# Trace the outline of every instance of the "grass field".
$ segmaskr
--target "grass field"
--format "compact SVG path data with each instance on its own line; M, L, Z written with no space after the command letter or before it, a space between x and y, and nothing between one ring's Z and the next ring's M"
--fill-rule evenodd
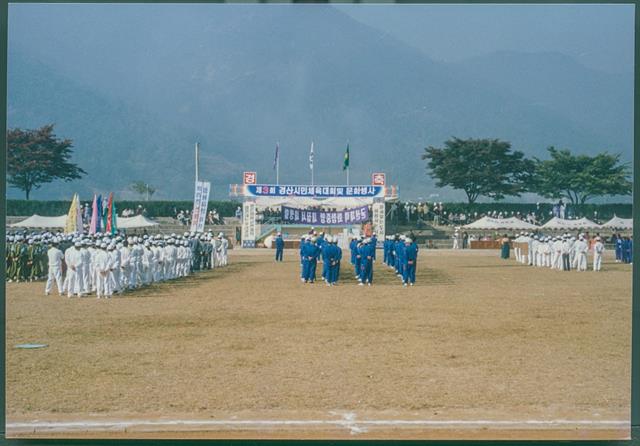
M623 438L629 435L631 315L631 268L606 257L602 272L566 273L530 267L499 259L497 251L421 251L415 288L404 288L388 269L376 263L373 287L357 287L349 268L344 268L340 287L300 283L296 251L285 251L285 263L276 264L267 250L243 250L231 252L231 266L106 300L43 296L44 283L7 284L7 428L10 436L254 438ZM16 343L48 343L47 349L16 350Z

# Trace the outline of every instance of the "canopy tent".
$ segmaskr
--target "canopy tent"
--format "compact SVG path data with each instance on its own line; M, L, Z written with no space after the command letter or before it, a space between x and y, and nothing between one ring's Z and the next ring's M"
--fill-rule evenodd
M10 227L41 228L64 228L66 224L67 215L63 215L54 217L46 217L35 214L22 221L8 225ZM126 229L147 227L159 225L157 223L141 215L128 218L122 217L117 217L117 225L118 229Z
M53 217L46 217L35 214L22 221L8 225L10 227L42 228L63 228L66 226L67 214Z
M139 228L155 226L160 224L141 215L137 215L133 217L117 217L117 229L124 229Z
M465 229L490 230L498 230L502 229L509 230L533 230L537 229L537 226L514 217L506 218L494 218L486 216L462 227Z
M613 218L602 225L602 228L629 230L633 229L633 219L626 219L615 216Z
M588 229L596 229L600 228L600 225L584 217L580 219L573 220L569 220L563 219L557 217L553 217L553 218L543 225L541 228L551 230L565 230Z

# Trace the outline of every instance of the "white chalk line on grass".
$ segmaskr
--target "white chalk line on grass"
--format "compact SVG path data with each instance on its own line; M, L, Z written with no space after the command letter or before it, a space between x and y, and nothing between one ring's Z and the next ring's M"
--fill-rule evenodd
M348 429L352 435L367 432L367 427L469 427L509 427L516 428L545 427L549 428L558 427L575 427L630 428L630 421L616 420L458 420L355 420L355 414L343 414L343 419L335 420L193 420L146 420L100 421L90 420L66 422L44 421L6 423L7 431L29 431L34 432L52 430L67 432L96 430L101 431L124 430L134 427L151 427L155 426L172 427L199 427L204 429L208 427L248 427L336 426Z

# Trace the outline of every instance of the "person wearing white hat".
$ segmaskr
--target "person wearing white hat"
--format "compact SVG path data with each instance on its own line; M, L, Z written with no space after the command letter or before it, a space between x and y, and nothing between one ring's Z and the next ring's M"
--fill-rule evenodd
M82 273L83 263L83 259L80 252L81 244L79 241L75 241L73 246L68 248L65 252L65 262L67 266L66 287L67 295L70 299L74 293L79 297L81 297L83 292Z
M600 271L601 269L602 257L605 250L605 247L601 240L601 239L598 235L595 239L595 243L593 246L593 271Z
M103 242L98 245L98 249L95 256L94 262L96 273L96 295L97 299L110 296L109 288L110 286L110 276L111 262L110 255L106 252L107 244Z
M585 240L583 236L580 236L578 241L575 242L573 248L575 255L573 265L573 267L579 271L587 271L587 259L588 245Z
M403 273L403 287L408 285L413 286L415 282L415 277L417 264L418 250L417 244L413 242L412 238L405 238L405 247L403 257L404 264Z
M109 298L114 292L121 293L119 286L120 282L120 252L116 249L116 245L113 241L107 245L107 252L109 256L110 265L109 280L108 287L107 289Z
M83 291L84 294L89 294L91 291L91 253L88 248L89 240L85 238L81 243L80 255L82 256L82 268L81 275L82 273Z
M561 237L555 238L552 246L553 250L552 267L553 269L562 270L563 261L562 258L563 241Z
M132 241L131 237L129 237L123 241L121 246L118 248L120 252L120 268L121 272L120 277L120 286L123 291L129 288L130 281L131 277L131 249L130 245Z
M571 267L571 260L570 256L572 251L572 243L570 239L569 234L565 234L563 238L562 245L562 271L570 271Z
M154 280L156 282L161 282L165 280L165 275L164 277L165 269L164 265L165 261L164 241L160 239L157 239L154 245L155 257L157 263Z
M221 266L228 266L228 240L224 236L224 235L221 231L218 236L218 240L220 241L220 245L218 249L218 264Z
M459 249L459 232L456 228L452 237L453 241L453 245L452 249Z
M45 288L45 294L49 295L52 289L54 280L55 282L60 296L63 296L62 275L62 261L64 257L63 253L58 247L57 242L53 242L47 252L48 262L48 276Z
M280 231L278 231L275 238L275 261L278 262L283 262L284 240Z

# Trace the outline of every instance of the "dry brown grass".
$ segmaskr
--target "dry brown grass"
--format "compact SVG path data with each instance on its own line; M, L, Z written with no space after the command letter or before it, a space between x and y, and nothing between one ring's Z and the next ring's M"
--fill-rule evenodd
M404 289L388 270L376 263L373 287L356 287L349 271L340 287L300 284L296 252L286 251L284 264L274 264L270 251L232 253L230 267L107 300L44 297L42 284L7 284L7 418L13 420L54 417L81 418L88 414L194 416L253 414L273 416L347 410L405 416L512 419L567 417L628 419L630 383L631 267L606 261L601 273L565 273L517 265L513 260L501 261L495 252L464 252L434 251L420 254L417 286ZM29 342L46 343L50 347L38 350L15 350L14 345Z

